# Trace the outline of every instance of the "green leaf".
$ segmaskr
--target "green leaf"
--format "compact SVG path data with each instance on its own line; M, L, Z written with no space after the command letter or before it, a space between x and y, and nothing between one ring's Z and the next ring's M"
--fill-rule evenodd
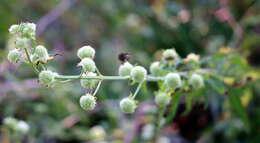
M242 104L240 99L239 96L242 92L241 89L235 88L231 88L231 89L228 96L229 101L231 109L232 109L234 114L239 116L243 122L245 126L246 131L250 130L249 129L249 121L248 116L245 109Z
M166 123L172 122L171 121L174 117L177 111L177 108L179 104L179 102L181 95L178 91L176 94L172 96L172 100L171 105L169 111L170 111L166 119Z

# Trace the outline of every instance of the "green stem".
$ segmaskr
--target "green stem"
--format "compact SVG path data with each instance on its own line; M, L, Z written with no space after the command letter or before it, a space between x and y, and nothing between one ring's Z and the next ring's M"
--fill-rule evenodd
M28 60L33 69L36 73L39 73L39 70L36 68L31 60L30 55L29 57L29 53L27 49L28 48L23 49L25 50L25 53Z
M140 82L133 96L131 97L134 99L140 90L144 82L143 80L142 82Z
M166 107L160 107L159 106L158 115L155 121L155 125L153 141L156 142L157 138L158 138L160 129L161 127L161 123L163 116L165 108Z
M99 81L99 82L93 94L94 97L97 93L101 85L102 81Z

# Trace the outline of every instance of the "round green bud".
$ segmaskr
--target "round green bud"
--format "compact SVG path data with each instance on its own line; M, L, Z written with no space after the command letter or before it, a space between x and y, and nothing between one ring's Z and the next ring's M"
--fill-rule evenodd
M54 72L46 70L42 71L39 73L39 80L40 84L44 85L45 86L50 86L55 80L55 76L56 74Z
M20 24L20 29L22 36L25 36L32 39L35 39L36 27L37 26L33 23L24 23Z
M182 86L182 83L180 75L177 73L168 73L165 77L165 84L166 84L168 88L174 89L178 88Z
M160 62L156 61L157 62L153 62L150 66L150 71L152 75L158 76L162 75L163 70L160 66Z
M135 110L137 106L136 105L135 100L130 97L125 97L127 98L123 98L120 102L120 109L125 113L133 113Z
M171 97L172 96L169 96L165 93L158 93L155 97L155 102L157 105L162 107L168 105L170 103Z
M130 76L131 70L133 69L133 65L128 62L123 63L121 66L120 64L119 71L119 75L122 76Z
M34 56L39 58L37 59L45 63L46 62L47 62L49 55L47 50L44 46L40 45L38 45L35 49Z
M90 94L87 94L80 97L80 104L81 108L83 108L85 110L93 110L95 108L96 104L96 97L94 97L94 96Z
M95 50L90 46L84 46L82 47L78 50L77 55L80 59L87 58L94 58L95 54Z
M3 124L9 128L11 129L15 129L17 125L18 121L14 118L10 117L7 117L3 120Z
M179 57L178 56L178 55L174 49L168 49L164 51L162 55L163 59L166 60L174 60Z
M10 34L14 34L18 32L19 30L19 25L15 25L17 24L13 25L9 28L9 32Z
M30 128L28 124L24 121L21 120L19 121L18 122L15 130L20 133L25 134L29 131Z
M86 72L94 72L96 70L96 66L94 61L90 58L83 58L79 64L78 65L78 66L82 66L82 67L85 73Z
M94 88L96 85L98 81L99 80L91 79L81 79L80 82L82 87L87 88ZM87 76L94 77L96 76L96 73L90 72L86 74L83 74L82 76L83 78Z
M19 50L15 49L14 49L10 51L9 52L7 56L8 60L12 63L16 63L19 59L21 56L21 52Z
M25 38L18 38L16 41L16 48L19 49L27 48L29 45L29 39Z
M135 66L131 71L130 75L131 73L131 79L132 77L133 81L138 82L143 82L141 81L145 80L146 76L147 76L147 72L145 68L140 66Z
M204 87L204 81L202 76L198 74L194 73L194 75L193 73L189 80L189 83L192 87L193 88L195 89Z

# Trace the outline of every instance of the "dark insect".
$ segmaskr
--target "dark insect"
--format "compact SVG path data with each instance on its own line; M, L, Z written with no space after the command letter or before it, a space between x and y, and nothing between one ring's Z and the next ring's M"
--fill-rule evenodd
M118 56L118 60L123 63L129 60L130 58L130 54L128 53L120 53Z

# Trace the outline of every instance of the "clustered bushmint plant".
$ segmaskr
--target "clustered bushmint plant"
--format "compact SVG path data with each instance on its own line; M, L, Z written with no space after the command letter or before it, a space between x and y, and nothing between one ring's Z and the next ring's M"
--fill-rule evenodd
M42 45L38 45L35 37L36 25L32 23L22 23L18 25L12 25L9 30L10 34L15 38L15 48L8 52L8 60L13 63L20 61L28 63L38 75L39 81L40 84L47 87L53 87L56 82L66 82L74 80L80 80L81 86L84 88L96 89L81 96L79 100L80 106L85 110L92 110L95 108L97 100L96 94L103 80L128 80L135 84L138 84L136 91L120 101L119 105L122 111L126 113L134 113L139 104L138 103L135 98L145 82L157 82L162 84L159 90L155 94L155 103L161 108L162 108L169 104L175 92L180 91L196 90L204 87L204 81L203 76L209 72L200 68L199 56L194 54L189 54L186 59L181 59L174 49L168 49L163 51L161 60L153 62L150 66L150 75L145 68L139 65L135 65L126 60L119 66L118 72L119 76L105 76L100 73L95 63L95 49L90 46L84 46L77 50L77 55L80 60L78 66L82 69L80 75L62 75L49 70L46 66L49 60L53 60L53 57L49 55L47 48ZM176 68L185 63L190 66L182 68L183 72Z

